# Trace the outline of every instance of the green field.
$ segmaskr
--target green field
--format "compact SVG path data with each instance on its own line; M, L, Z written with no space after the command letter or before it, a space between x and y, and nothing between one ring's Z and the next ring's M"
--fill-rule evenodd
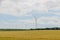
M27 31L0 31L0 40L60 40L60 30L29 30Z

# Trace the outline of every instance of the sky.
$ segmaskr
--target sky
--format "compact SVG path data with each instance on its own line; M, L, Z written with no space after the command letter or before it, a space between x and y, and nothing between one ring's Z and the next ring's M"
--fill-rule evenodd
M10 29L27 29L34 28L39 28L52 27L60 27L60 0L0 0L0 28L3 29L7 29L5 28ZM37 19L37 27L35 25L35 16Z

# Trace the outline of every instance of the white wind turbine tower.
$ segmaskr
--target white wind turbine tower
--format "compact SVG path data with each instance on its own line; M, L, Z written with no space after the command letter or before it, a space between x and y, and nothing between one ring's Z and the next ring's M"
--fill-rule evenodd
M32 16L34 19L34 24L35 28L38 28L38 18L40 15L38 11L34 10L32 10Z
M35 21L35 28L37 28L37 23L38 25L37 21L37 17L35 16L33 16Z

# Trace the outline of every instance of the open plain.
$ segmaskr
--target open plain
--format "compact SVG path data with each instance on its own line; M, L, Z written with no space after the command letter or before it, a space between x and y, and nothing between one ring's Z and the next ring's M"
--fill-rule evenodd
M25 31L0 31L0 40L60 40L60 30L27 30Z

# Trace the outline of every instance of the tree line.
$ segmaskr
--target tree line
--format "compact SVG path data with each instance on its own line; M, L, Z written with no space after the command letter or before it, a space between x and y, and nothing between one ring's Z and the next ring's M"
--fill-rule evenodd
M32 30L60 30L60 27L54 27L52 28L38 28L32 29L34 28L28 29L0 29L0 31L21 31Z
M55 27L51 28L40 28L30 29L33 30L60 30L60 27Z

